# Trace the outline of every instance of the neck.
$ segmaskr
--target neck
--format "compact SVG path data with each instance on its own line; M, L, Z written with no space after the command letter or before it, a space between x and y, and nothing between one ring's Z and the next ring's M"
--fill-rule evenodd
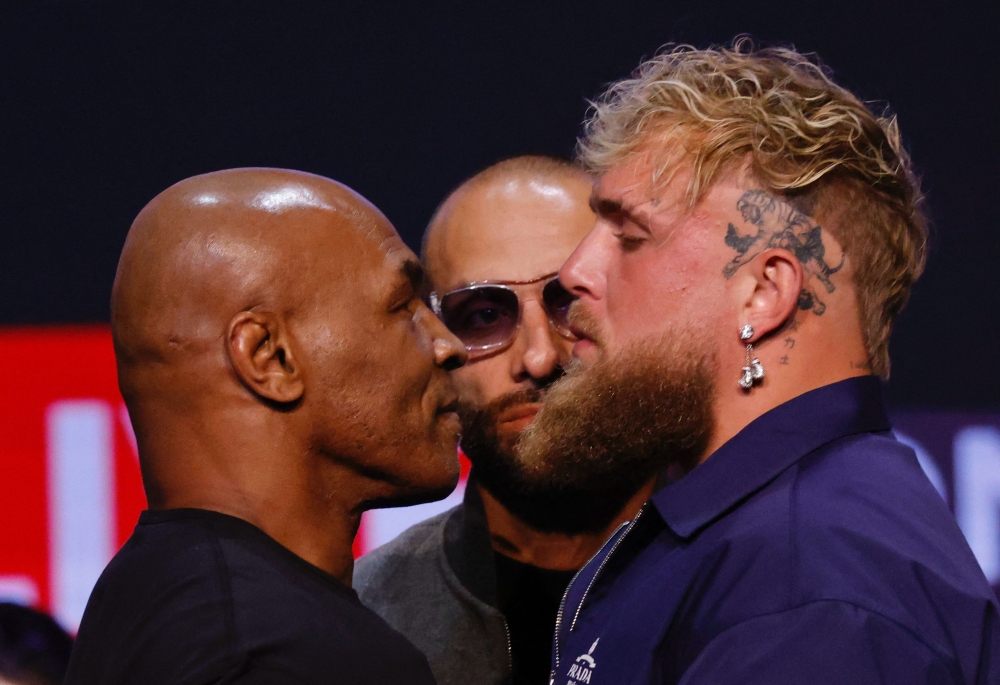
M765 367L766 375L762 382L745 391L739 388L737 381L744 359L744 349L741 345L730 354L729 362L722 366L723 373L716 381L717 392L714 410L715 428L702 460L708 457L758 417L806 392L849 378L871 374L859 332L853 335L834 336L814 325L778 335L755 347L755 353Z
M189 421L173 430L152 431L153 441L141 433L137 436L143 468L143 477L151 509L198 508L231 515L253 524L291 552L350 586L353 569L352 544L359 525L362 503L371 486L361 476L318 455L308 455L302 446L289 440L276 441L274 436L288 433L280 430L255 431L252 426L223 435L204 435L192 429Z
M569 535L565 534L542 532L531 527L515 516L484 488L477 486L483 502L493 550L520 562L549 570L576 570L582 567L600 548L620 524L633 518L652 494L656 478L651 478L625 505L616 517L601 531Z
M157 509L194 508L214 511L245 520L260 529L284 547L309 563L332 575L350 588L353 570L352 544L360 523L360 513L328 506L322 508L284 504L276 497L259 497L247 492L230 492L230 496L222 497L217 493L201 492L186 493L166 498Z

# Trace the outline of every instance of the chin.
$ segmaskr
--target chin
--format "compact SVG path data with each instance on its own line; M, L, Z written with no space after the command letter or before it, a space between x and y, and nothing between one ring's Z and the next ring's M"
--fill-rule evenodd
M415 466L419 464L425 465L419 471L400 478L400 488L398 494L389 502L380 506L408 506L441 500L451 494L457 486L460 475L460 468L456 440L447 440L445 445L440 445L433 452L421 458L412 459L411 463Z
M435 475L434 481L429 484L430 488L445 493L438 497L434 497L427 501L440 499L449 495L458 484L460 476L460 465L458 457L458 441L454 440L448 440L446 445L438 449L432 462L440 465L440 469Z

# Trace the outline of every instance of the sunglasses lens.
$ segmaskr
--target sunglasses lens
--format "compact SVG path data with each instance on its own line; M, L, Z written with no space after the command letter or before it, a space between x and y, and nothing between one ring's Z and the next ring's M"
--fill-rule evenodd
M517 296L510 290L502 287L481 286L457 291L445 295L440 302L441 318L446 327L460 339L469 350L482 349L501 344L509 340L517 328L519 308Z
M562 286L558 279L553 279L543 288L542 299L551 320L557 330L564 334L569 334L569 326L568 317L570 306L576 298Z

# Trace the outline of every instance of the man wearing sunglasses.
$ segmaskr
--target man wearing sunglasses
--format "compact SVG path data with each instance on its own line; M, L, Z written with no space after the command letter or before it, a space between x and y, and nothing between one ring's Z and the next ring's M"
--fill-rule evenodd
M468 350L468 364L451 372L459 391L463 449L473 464L464 504L417 526L359 561L354 580L361 599L425 652L439 683L547 683L555 617L564 589L573 575L597 550L618 523L632 517L649 494L651 477L602 491L528 486L515 465L513 446L534 417L547 390L571 358L574 339L567 326L566 315L571 298L555 278L559 268L595 223L588 204L592 179L570 163L543 157L523 157L501 162L468 180L446 199L432 219L425 238L423 256L429 284L426 301Z

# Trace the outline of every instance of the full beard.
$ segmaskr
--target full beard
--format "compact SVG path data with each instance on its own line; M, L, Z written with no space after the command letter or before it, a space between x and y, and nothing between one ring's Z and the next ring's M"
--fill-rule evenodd
M639 489L663 469L674 464L683 472L695 466L705 451L713 429L715 359L709 342L694 339L694 334L672 334L666 339L642 342L611 358L603 353L589 368L574 362L564 377L552 385L534 422L522 434L515 447L514 479L518 486L508 507L529 524L539 529L565 533L596 532L607 527Z

